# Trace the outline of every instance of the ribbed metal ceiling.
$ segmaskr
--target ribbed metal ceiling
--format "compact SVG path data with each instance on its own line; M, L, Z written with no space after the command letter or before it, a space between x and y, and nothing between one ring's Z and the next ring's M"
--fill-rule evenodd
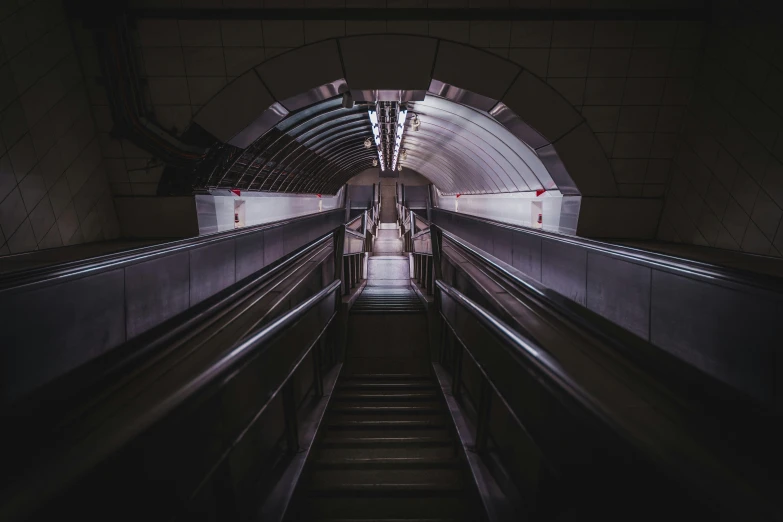
M359 172L372 166L372 160L378 156L374 148L366 149L363 144L365 138L372 135L370 123L366 107L358 106L348 109L342 107L341 98L334 98L311 106L289 116L242 152L227 169L207 182L208 188L237 188L242 190L299 193L315 193L334 194L349 179Z
M473 194L504 193L557 188L533 149L521 142L499 123L485 113L436 96L429 95L422 101L409 103L402 145L408 156L401 162L403 167L416 171L432 181L441 192ZM364 139L373 135L366 105L357 105L349 109L342 107L341 98L332 98L292 114L235 157L222 172L215 172L206 183L209 188L237 188L243 190L300 193L316 193L333 194L353 176L370 167L378 156L376 147L365 148ZM415 112L422 122L417 132L411 124Z

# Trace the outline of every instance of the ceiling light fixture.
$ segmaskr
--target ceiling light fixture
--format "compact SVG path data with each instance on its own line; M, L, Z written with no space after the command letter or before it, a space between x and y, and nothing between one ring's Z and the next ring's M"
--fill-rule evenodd
M364 147L367 148L368 148L372 147L372 143L373 141L370 137L366 137L364 141Z
M377 167L378 165L378 160L377 158L373 158L372 163L373 167Z
M418 131L420 127L421 123L421 122L417 114L414 113L414 117L412 121L413 131Z

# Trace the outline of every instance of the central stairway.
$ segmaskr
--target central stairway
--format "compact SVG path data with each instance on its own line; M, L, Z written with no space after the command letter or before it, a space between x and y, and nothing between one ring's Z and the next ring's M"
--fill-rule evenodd
M482 521L476 491L469 473L442 393L432 372L429 354L426 310L410 286L408 257L401 255L402 247L397 227L381 229L390 232L382 252L369 258L367 285L352 307L349 318L347 355L344 366L289 512L288 521L389 521ZM391 244L394 235L400 245Z

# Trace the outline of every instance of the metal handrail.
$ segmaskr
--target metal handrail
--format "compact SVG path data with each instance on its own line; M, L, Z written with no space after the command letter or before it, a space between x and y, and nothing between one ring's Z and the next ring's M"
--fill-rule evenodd
M725 410L728 406L727 400L740 403L744 409L758 406L752 398L687 364L657 347L653 350L645 350L632 334L627 334L628 338L619 339L617 334L625 334L625 330L607 320L605 324L611 324L614 331L609 333L596 324L596 315L580 305L530 278L522 276L493 260L484 253L446 230L440 229L442 236L466 253L476 258L492 271L508 281L523 292L537 300L539 304L560 315L567 321L580 327L601 339L604 343L611 346L646 368L652 365L660 370L660 374L669 377L679 376L687 381L690 385L698 381L698 389L709 390L709 395L719 400L721 409ZM633 349L627 349L628 339L632 337ZM669 379L668 386L673 385Z
M358 238L365 238L365 235L354 230L347 228L346 228L345 232L350 235L354 236Z
M168 242L85 259L56 264L8 273L0 276L0 292L30 285L57 281L67 278L84 276L99 272L117 268L201 246L256 233L262 230L274 228L311 218L320 215L327 215L337 212L344 212L344 209L336 209L307 215L225 232L217 232L201 236Z
M783 281L779 278L761 274L750 273L746 271L663 254L650 252L635 248L605 243L599 241L523 227L476 216L464 214L434 207L433 212L441 212L484 223L501 228L516 231L583 248L599 253L624 259L631 262L658 269L746 286L750 286L776 294L783 293Z
M539 380L552 382L554 390L560 390L589 414L625 439L628 444L665 466L672 477L687 481L693 486L700 487L704 486L698 479L708 477L712 487L718 481L721 485L721 492L716 493L718 498L727 498L730 492L736 497L742 496L744 507L752 507L760 511L767 512L775 510L765 496L771 493L764 488L748 487L742 472L724 463L715 455L712 444L704 444L700 438L681 430L674 436L668 432L649 429L649 419L639 420L613 412L575 381L547 351L534 340L521 334L456 289L438 279L435 286L459 304L488 329L521 364L526 364L536 373ZM514 419L521 424L518 414L512 410L506 398L500 392L487 371L471 352L471 357L492 388L496 391ZM659 416L666 418L666 413L658 412ZM464 346L470 352L472 347ZM636 436L643 432L643 437Z
M259 285L271 280L290 268L292 264L308 254L333 241L334 232L330 232L278 260L260 274L227 295L223 296L217 301L180 323L168 329L161 335L148 342L145 339L142 346L134 347L133 351L115 361L108 367L101 370L101 374L97 379L80 374L78 368L73 376L73 380L82 392L88 387L112 378L115 373L159 348L163 347L185 332L190 332L202 326L217 314L221 313L229 305L249 293L254 291ZM27 401L23 401L15 407L22 408L29 407ZM63 390L58 387L58 397L62 399ZM37 396L34 391L31 396L34 400ZM47 390L45 386L38 393ZM87 363L83 368L87 368L91 363Z
M107 428L94 430L66 453L44 460L43 470L32 468L25 477L17 481L4 495L0 504L0 520L22 519L44 501L68 486L125 444L202 392L210 385L231 374L250 358L258 354L266 344L305 315L309 311L340 288L342 280L337 280L246 338L231 349L216 362L182 384L166 397L162 397L154 404L140 412L131 412L130 417L121 420L114 418ZM283 381L287 381L296 369L292 369ZM100 433L108 429L109 433Z

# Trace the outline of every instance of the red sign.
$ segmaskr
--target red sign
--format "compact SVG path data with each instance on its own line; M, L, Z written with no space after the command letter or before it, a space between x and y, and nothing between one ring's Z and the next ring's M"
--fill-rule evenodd
M231 192L238 196L242 195L241 194L240 190L238 189L231 189Z
M539 189L537 190L536 191L536 197L538 197L542 195L542 194L546 192L546 190L544 189Z

